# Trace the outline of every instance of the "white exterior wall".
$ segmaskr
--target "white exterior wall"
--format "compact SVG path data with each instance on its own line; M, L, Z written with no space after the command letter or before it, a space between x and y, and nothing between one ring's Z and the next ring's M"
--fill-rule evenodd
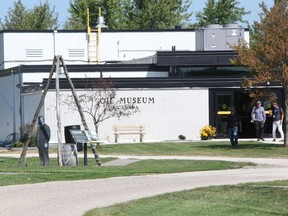
M184 135L187 139L200 140L200 129L209 123L208 98L208 89L174 88L176 89L121 89L117 90L117 98L126 98L135 97L140 100L141 103L136 104L141 111L129 117L124 117L119 120L115 118L104 121L99 128L99 134L102 140L108 140L114 142L113 125L141 125L145 126L147 134L144 137L144 141L177 140L180 134ZM51 142L57 142L57 129L56 112L55 91L49 91L45 100L45 115L46 123L51 127ZM83 128L79 113L75 111L71 111L65 104L61 104L61 116L62 142L65 142L64 135L64 127L71 125L81 125L82 130ZM139 135L120 135L119 141L139 141ZM93 121L86 115L86 119L90 130L94 130ZM67 90L68 91L61 91L61 95L71 94L71 92ZM150 101L150 103L143 103L143 97L145 101ZM77 91L77 94L85 93L82 91Z
M4 33L4 59L5 63L3 67L8 68L17 66L21 64L27 64L31 65L42 64L51 64L54 56L53 47L53 33L46 33L30 32L22 33L16 32L12 33L8 32L9 33Z
M43 92L36 92L32 93L23 95L23 113L22 120L24 125L27 124L31 124L37 108L40 102L42 95ZM44 109L42 106L42 110L41 108L39 115L43 115L44 117Z
M88 37L86 32L50 32L3 32L0 36L0 64L0 69L10 68L22 64L46 64L51 65L54 55L62 55L66 64L88 64ZM148 32L144 31L110 32L102 32L100 36L100 45L99 50L101 62L110 61L123 61L136 59L154 55L158 51L169 51L174 45L177 51L195 51L195 33L193 30L189 31L172 31L154 31ZM247 31L244 36L245 40L249 43L249 32ZM92 32L91 34L95 37L96 32Z
M120 60L122 61L140 58L155 55L157 51L168 51L172 49L172 46L176 46L176 50L183 50L195 51L195 31L172 31L170 32L164 31L162 32L103 32L101 35L101 42L100 53L101 61L107 61Z
M56 32L54 33L55 41L55 55L62 55L66 65L69 64L83 64L83 63L87 64L88 58L88 43L87 34L83 32Z
M17 66L21 64L27 64L31 65L42 64L51 65L54 55L62 55L66 65L67 64L88 64L88 40L86 32L56 32L5 32L1 34L0 43L4 43L3 47L0 51L0 61L2 55L4 64L0 65L0 70ZM123 61L146 57L153 55L158 51L165 50L171 50L171 46L175 46L177 50L195 50L195 32L193 30L189 31L137 32L102 32L100 38L100 61ZM96 34L95 32L91 34Z
M0 82L0 141L4 141L7 135L16 132L14 133L19 133L19 129L17 125L19 125L20 121L20 114L19 110L20 104L20 93L19 88L16 87L17 84L19 84L19 74L14 74L16 75L5 76L7 77L1 77Z

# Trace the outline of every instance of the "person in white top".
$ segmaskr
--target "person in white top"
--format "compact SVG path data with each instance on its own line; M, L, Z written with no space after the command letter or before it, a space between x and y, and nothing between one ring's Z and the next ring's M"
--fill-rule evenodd
M277 127L281 136L281 140L285 139L284 138L284 135L282 127L283 122L284 118L284 112L282 108L276 103L278 102L274 102L273 105L274 108L271 114L272 114L273 118L273 126L272 131L273 141L276 141L276 133Z

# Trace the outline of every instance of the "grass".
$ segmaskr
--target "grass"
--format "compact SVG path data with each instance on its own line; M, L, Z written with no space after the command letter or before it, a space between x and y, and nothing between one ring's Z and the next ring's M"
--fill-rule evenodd
M84 179L95 179L122 176L144 175L151 174L159 174L196 171L215 170L240 168L244 166L251 165L251 163L243 163L219 161L202 161L180 160L174 161L176 160L143 160L124 166L113 166L109 167L104 166L100 167L96 166L95 160L91 159L88 160L88 166L84 166L82 160L79 162L79 166L70 167L70 166L59 167L55 158L50 160L50 165L46 167L39 167L39 158L29 158L27 167L17 167L18 159L16 158L0 158L0 186L6 185L25 184L53 181L81 180ZM113 158L104 158L102 162L113 160Z
M105 208L93 209L86 213L85 216L108 216L115 215L124 216L142 216L146 215L153 216L185 216L189 215L206 216L258 216L269 216L273 215L284 216L288 215L287 201L288 191L288 181L274 181L276 182L240 184L235 186L216 186L166 194L157 196L150 198L146 198Z
M170 193L162 195L113 206L108 208L94 209L86 213L85 216L106 216L110 215L125 216L133 215L168 216L172 215L183 216L190 215L205 216L209 215L218 216L239 216L264 216L277 215L281 216L288 215L288 211L286 205L288 193L288 181L276 181L273 182L242 184L234 186L222 186L202 188L174 193ZM232 169L254 164L219 161L204 161L176 160L143 160L121 167L100 167L96 166L95 159L88 158L88 166L83 166L83 162L81 158L78 167L58 167L56 159L50 159L50 167L39 167L39 158L27 158L28 166L24 168L17 166L18 158L0 158L0 186L7 185L35 183L40 182L106 178L111 177L182 172L207 170ZM249 157L262 158L287 158L288 154L288 149L278 144L271 144L255 142L244 142L243 140L237 148L232 148L228 141L220 142L211 142L203 141L201 142L145 143L108 145L101 145L99 149L100 156L106 154L115 155L119 154L124 155L164 155L195 156ZM115 158L102 158L102 163L113 159Z
M283 145L277 144L273 144L257 142L241 141L237 148L232 148L228 141L201 141L199 142L180 142L146 143L129 144L107 145L101 145L100 150L99 148L100 156L103 154L115 155L119 154L124 155L168 155L191 156L214 156L237 157L243 157L264 158L268 157L273 158L287 158L288 154L288 148L283 148Z

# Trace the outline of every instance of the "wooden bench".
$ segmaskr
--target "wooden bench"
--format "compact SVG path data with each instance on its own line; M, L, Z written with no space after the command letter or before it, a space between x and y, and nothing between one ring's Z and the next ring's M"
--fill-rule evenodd
M147 133L144 130L144 126L140 125L136 126L120 126L116 125L113 127L115 138L115 142L118 142L119 135L126 135L139 134L140 136L140 142L143 142L143 138L145 133Z

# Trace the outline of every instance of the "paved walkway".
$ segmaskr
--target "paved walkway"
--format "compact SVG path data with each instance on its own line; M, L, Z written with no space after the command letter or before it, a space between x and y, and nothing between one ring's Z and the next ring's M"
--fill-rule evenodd
M187 172L185 173L122 177L103 179L76 181L52 182L26 185L6 186L0 187L0 215L11 216L39 216L80 216L86 211L93 208L107 206L132 200L156 195L165 193L210 186L213 185L227 185L250 182L256 182L278 180L288 180L288 159L235 158L209 157L183 157L165 156L161 157L149 156L118 156L118 162L127 163L127 160L131 162L144 159L181 159L204 160L248 161L260 164L259 166L239 169L215 171ZM110 155L102 156L100 157L110 157Z

